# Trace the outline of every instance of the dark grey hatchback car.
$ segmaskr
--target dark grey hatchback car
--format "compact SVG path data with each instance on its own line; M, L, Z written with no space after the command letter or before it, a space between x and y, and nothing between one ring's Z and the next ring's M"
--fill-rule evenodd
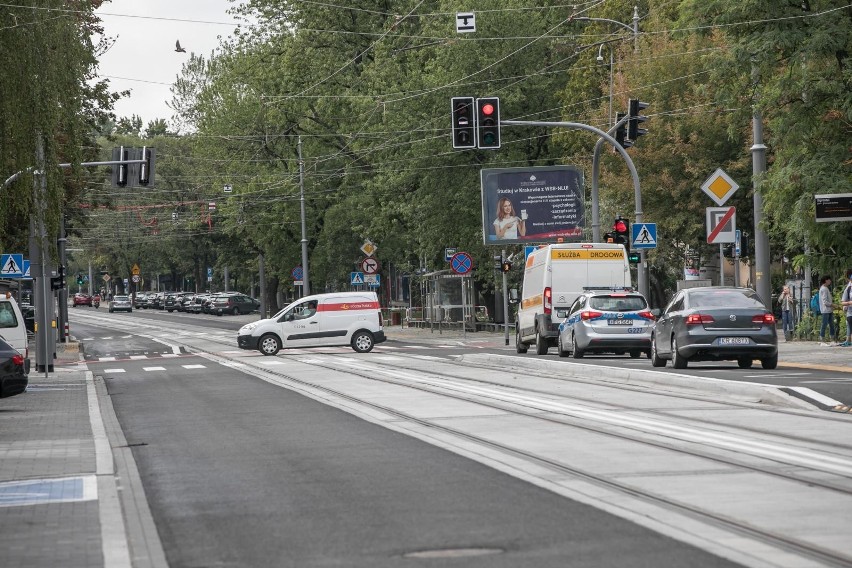
M669 359L675 368L686 368L689 362L736 360L740 368L751 368L754 359L759 359L764 369L776 369L778 358L776 323L773 314L765 306L755 291L747 288L725 287L698 287L679 291L665 309L655 324L651 341L651 361L654 367L664 367Z

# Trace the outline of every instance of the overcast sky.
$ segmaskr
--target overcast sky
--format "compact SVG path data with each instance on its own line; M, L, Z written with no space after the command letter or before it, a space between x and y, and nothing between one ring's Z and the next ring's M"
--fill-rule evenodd
M171 100L170 88L181 71L182 64L188 60L190 51L207 57L219 45L219 36L229 37L237 22L226 12L233 4L228 0L113 0L105 3L98 12L102 19L106 35L117 39L115 45L100 58L99 72L101 77L109 78L113 91L131 89L131 95L115 104L116 117L141 115L145 127L150 120L157 118L171 119L172 112L165 103ZM175 43L178 39L188 53L175 53Z

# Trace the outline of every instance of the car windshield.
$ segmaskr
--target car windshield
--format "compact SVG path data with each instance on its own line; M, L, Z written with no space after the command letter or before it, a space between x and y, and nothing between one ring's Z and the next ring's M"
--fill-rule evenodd
M693 292L690 297L690 303L692 307L705 308L755 308L764 309L763 305L754 292L749 290L704 290Z
M600 296L592 296L589 302L589 306L593 309L604 311L612 311L619 312L643 310L647 307L647 303L644 297L636 295L622 295L616 296L602 295Z
M121 296L116 296L114 297L114 301L129 301L129 297L128 296L120 295Z

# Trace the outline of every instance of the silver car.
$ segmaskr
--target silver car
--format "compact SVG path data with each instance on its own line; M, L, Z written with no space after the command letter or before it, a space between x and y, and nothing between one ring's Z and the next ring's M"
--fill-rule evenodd
M723 287L688 288L677 293L657 321L653 334L651 362L654 367L664 367L670 359L674 368L685 369L690 361L709 361L736 360L740 368L751 368L754 359L759 359L764 369L776 369L778 358L776 323L772 312L767 309L755 291L747 288Z
M570 354L575 358L581 358L587 353L609 353L620 354L629 353L631 357L638 358L643 352L650 357L651 332L658 310L649 310L647 301L643 295L632 291L606 290L589 290L579 296L569 310L565 310L564 314L557 311L557 316L567 317L559 326L558 343L558 353L562 358Z
M111 314L116 311L123 311L132 312L133 308L132 302L129 296L123 295L117 295L109 302L109 306L108 310Z

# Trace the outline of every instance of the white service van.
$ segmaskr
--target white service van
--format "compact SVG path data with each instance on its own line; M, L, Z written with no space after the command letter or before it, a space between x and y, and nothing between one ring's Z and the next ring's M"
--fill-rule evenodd
M386 340L378 299L375 292L341 292L306 296L288 305L272 317L245 325L238 331L238 346L243 349L257 349L265 355L276 355L280 349L345 345L349 345L357 352L370 352L376 344Z
M550 346L555 346L558 339L559 325L564 319L557 314L567 311L578 296L586 290L592 289L631 288L631 276L625 247L621 244L603 243L563 243L543 246L530 253L525 264L522 292L516 322L516 352L526 353L530 344L535 344L537 354L546 354Z
M28 346L28 341L25 320L21 310L16 301L9 292L0 294L0 337L21 353L25 358L25 373L29 373Z

